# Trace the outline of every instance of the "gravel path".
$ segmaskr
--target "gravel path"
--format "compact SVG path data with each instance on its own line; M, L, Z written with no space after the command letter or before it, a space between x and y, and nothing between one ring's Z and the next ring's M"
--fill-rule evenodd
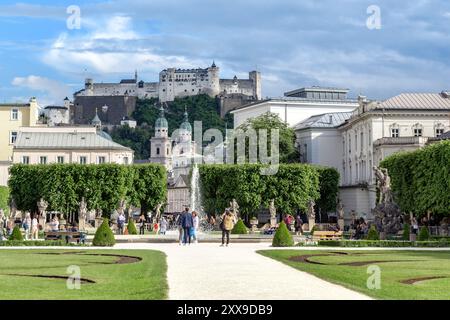
M180 246L176 244L153 244L136 243L132 244L118 244L114 248L132 249L154 249L166 252L168 265L169 299L176 300L194 300L198 299L215 300L227 299L238 300L249 300L253 299L270 300L295 300L316 299L320 300L335 299L344 300L369 299L367 296L325 281L307 273L297 270L272 259L263 256L254 252L257 250L270 248L268 244L233 244L228 247L221 247L217 244L197 244L189 246Z

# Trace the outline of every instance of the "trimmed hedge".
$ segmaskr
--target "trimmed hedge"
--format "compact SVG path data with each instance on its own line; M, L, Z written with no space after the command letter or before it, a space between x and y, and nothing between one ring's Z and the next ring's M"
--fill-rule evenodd
M223 164L209 165L199 165L203 204L207 212L215 213L222 212L224 208L228 207L231 200L235 198L240 207L239 212L245 216L250 216L259 211L261 206L268 207L271 200L274 199L276 208L279 213L291 214L298 209L305 211L307 210L309 200L313 200L324 210L334 211L339 180L339 173L334 169L327 168L304 164L279 164L277 173L273 175L262 175L260 171L268 166L257 164L249 164L235 165Z
M131 235L137 235L138 233L133 219L131 218L130 218L128 223L127 226L128 234Z
M101 209L106 217L116 208L121 200L127 200L127 204L153 209L158 204L166 201L167 189L166 169L160 164L130 165L107 164L97 165L65 164L29 165L16 164L11 167L10 172L9 186L12 198L15 200L18 210L22 211L37 212L37 203L42 197L49 205L46 211L59 211L68 214L77 214L80 202L83 196L87 203L88 210L94 210Z
M15 226L8 240L13 241L23 241L24 239L19 226Z
M272 244L273 247L289 247L294 246L294 242L293 238L288 229L284 221L282 222L281 222L274 236Z
M105 218L100 226L97 230L94 237L93 241L93 245L96 246L113 246L115 243L115 239L113 233L110 228L109 225L109 220Z
M375 226L373 225L372 225L368 232L367 239L368 240L379 240L379 234Z
M422 226L419 232L418 239L420 241L428 241L430 237L428 228L424 226Z
M364 240L322 240L318 241L318 246L337 247L450 247L450 240L438 241L418 241L414 242L410 241L381 240L376 241Z
M239 219L237 223L236 223L231 231L231 234L248 234L248 228L247 228L242 220L243 219Z
M2 247L9 246L86 246L85 244L67 243L63 240L38 241L34 240L30 241L8 240L6 241L0 241L0 246L4 246Z

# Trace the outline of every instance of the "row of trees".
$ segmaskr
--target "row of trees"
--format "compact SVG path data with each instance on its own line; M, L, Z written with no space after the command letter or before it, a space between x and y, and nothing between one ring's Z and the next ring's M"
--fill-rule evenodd
M18 165L13 166L10 171L11 175L9 180L10 196L15 202L17 209L22 211L37 212L37 202L42 198L49 203L48 211L59 211L68 214L73 214L78 212L80 200L84 197L87 204L88 210L101 210L106 218L118 205L121 200L126 200L128 204L140 207L145 212L166 201L167 194L166 177L166 171L164 167L158 164L152 164L125 166L114 164L92 165L68 164L34 165Z
M338 192L339 174L335 169L301 164L280 164L276 175L261 175L260 171L263 165L257 164L245 164L243 165L201 165L199 168L204 207L207 212L216 213L227 207L232 199L236 199L240 208L240 212L248 217L254 215L263 207L268 208L271 200L273 199L278 213L294 213L299 209L306 212L310 200L316 201L316 208L326 212L334 211L336 207L336 200Z
M445 141L425 147L413 152L407 152L397 153L385 159L381 163L381 167L387 168L391 179L391 185L394 195L394 199L404 212L411 212L415 214L423 214L429 211L434 214L441 215L448 215L450 207L450 141Z

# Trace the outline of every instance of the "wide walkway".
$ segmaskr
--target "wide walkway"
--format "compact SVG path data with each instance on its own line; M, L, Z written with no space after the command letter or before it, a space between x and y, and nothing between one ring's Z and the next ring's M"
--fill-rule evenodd
M189 246L180 246L176 244L156 244L135 243L131 244L118 244L113 248L130 249L154 249L166 252L168 265L169 299L181 300L210 299L218 300L225 299L241 300L262 299L270 300L305 299L346 299L369 299L364 295L320 279L307 273L302 272L276 261L256 253L256 250L269 249L270 245L265 243L249 244L233 244L228 247L221 247L214 243L202 243Z

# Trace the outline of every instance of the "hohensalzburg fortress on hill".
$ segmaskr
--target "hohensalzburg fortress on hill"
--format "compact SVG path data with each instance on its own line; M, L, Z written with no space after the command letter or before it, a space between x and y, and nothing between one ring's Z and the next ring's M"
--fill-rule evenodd
M159 98L160 102L172 101L177 97L182 97L191 96L199 94L207 94L213 97L236 100L244 101L261 100L261 74L257 71L250 71L248 79L238 79L236 76L232 79L220 79L220 70L214 62L210 67L204 69L200 68L196 69L181 69L169 68L160 72L159 77L159 82L145 82L139 79L136 71L134 79L125 79L120 81L120 83L94 83L93 79L86 79L85 84L85 88L75 93L74 96L135 96L142 99L147 98Z

